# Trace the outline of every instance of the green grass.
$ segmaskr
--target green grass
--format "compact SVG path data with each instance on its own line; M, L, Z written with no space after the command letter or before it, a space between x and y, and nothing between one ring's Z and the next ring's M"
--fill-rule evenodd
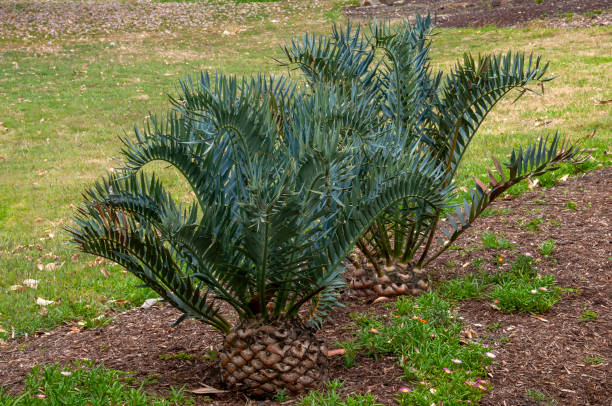
M491 232L484 232L481 237L482 242L484 248L489 249L498 250L502 250L509 249L515 246L516 244L509 241L500 234L498 234Z
M105 368L101 365L96 366L91 362L79 362L61 367L59 365L35 366L27 376L25 382L25 391L17 396L8 395L4 389L0 389L0 405L7 406L27 406L42 405L53 406L112 405L141 406L190 405L194 404L193 399L185 396L182 389L177 390L172 387L167 399L147 395L141 388L136 389L128 387L123 381L128 375L124 372Z
M301 399L298 405L303 406L382 406L381 404L377 403L375 397L370 394L363 395L355 394L347 396L342 401L342 397L339 391L343 385L343 382L336 379L335 380L328 382L325 390L319 390L310 392L308 395Z
M546 240L540 245L539 250L540 254L541 254L545 257L547 257L553 253L555 249L555 240L551 238Z
M482 300L486 299L493 300L494 304L500 311L510 313L522 313L526 312L541 313L547 310L559 301L563 290L557 286L553 275L546 275L540 276L534 266L534 259L520 254L512 263L509 271L498 269L497 273L487 273L483 272L466 274L463 278L446 281L438 289L441 296L453 300Z
M605 361L601 356L597 355L592 357L590 356L585 357L585 362L591 365L598 365L604 363Z
M486 374L486 366L490 364L494 355L480 343L460 343L460 332L464 327L455 315L449 302L434 293L425 293L419 297L400 297L395 304L395 311L387 316L353 315L353 319L359 327L358 340L361 355L374 357L391 356L395 358L404 372L402 384L403 388L397 395L397 401L402 405L427 404L455 404L459 401L477 402L490 387L484 378Z
M581 322L586 322L593 321L598 319L598 314L595 312L591 310L587 309L585 309L581 314L578 319Z
M173 353L161 354L159 357L160 360L168 361L169 360L185 360L190 361L195 359L195 356L182 352L178 352L180 353Z
M68 224L83 191L117 162L111 160L121 149L116 137L130 131L134 123L141 123L149 113L163 111L168 107L167 94L173 94L178 79L203 70L219 70L238 75L283 71L270 57L281 58L280 43L304 32L330 32L330 20L343 20L337 9L350 1L323 1L317 10L304 0L304 11L291 14L286 26L255 18L246 30L227 36L214 32L191 30L176 30L168 34L161 32L94 34L80 38L0 38L0 207L0 339L51 328L66 321L81 322L93 327L105 321L95 321L98 316L125 309L154 296L151 292L134 288L139 282L110 265L90 264L94 258L83 255L72 263L73 251L61 229ZM433 65L434 69L447 69L467 50L475 54L515 49L539 54L551 62L550 73L558 78L548 84L544 96L527 95L513 105L511 96L501 102L489 116L468 151L458 177L459 185L469 185L474 175L486 180L492 154L503 159L513 147L559 131L575 138L597 129L597 135L585 143L585 147L594 149L595 162L586 162L579 171L610 164L610 157L605 155L612 138L612 105L600 105L595 101L609 98L606 90L612 78L611 60L602 56L612 53L611 28L564 30L530 28L488 29L442 29L434 42ZM173 171L160 165L160 170L177 197L183 200L189 199L183 179ZM11 291L11 286L22 284L25 279L39 280L38 290ZM564 174L575 174L573 167L563 166L547 177L553 183ZM56 256L63 265L54 271L38 270L38 261L45 265L53 261ZM36 304L37 297L56 302L45 310ZM525 191L528 186L520 185L510 191L515 194Z

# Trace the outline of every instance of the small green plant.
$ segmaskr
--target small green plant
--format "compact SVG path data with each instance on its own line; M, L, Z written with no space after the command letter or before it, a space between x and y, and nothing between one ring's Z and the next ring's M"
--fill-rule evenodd
M597 355L592 357L590 356L585 357L585 362L591 365L597 365L601 364L605 361L601 356Z
M496 216L505 215L510 213L510 209L506 208L501 209L497 209L487 208L482 212L481 216L483 217Z
M502 328L502 324L497 322L494 322L490 324L485 328L489 331L494 331L499 329Z
M360 349L362 348L360 343L354 339L346 340L335 343L346 351L343 355L344 363L347 368L352 368L356 363L356 358Z
M212 361L217 360L218 356L218 351L214 350L207 350L207 355L202 356L202 359Z
M339 393L340 388L343 386L344 382L335 379L325 384L327 389L323 391L317 390L311 392L300 401L299 405L302 406L383 406L382 404L376 403L376 398L370 394L363 395L357 394L349 395L343 401Z
M500 342L504 344L510 342L510 338L508 336L504 336L500 338Z
M535 3L538 4L542 4L543 2L543 0L535 0Z
M547 257L553 253L555 249L555 243L554 239L550 238L545 241L541 244L539 248L540 254L541 254L545 257Z
M576 211L578 206L577 207L577 203L572 201L568 201L566 205L567 208L571 210Z
M595 320L598 318L598 314L595 312L591 310L587 309L585 309L578 318L580 322L587 322Z
M574 13L564 13L563 15L562 13L562 18L563 16L566 20L570 20L574 17Z
M472 261L472 265L475 269L480 270L482 269L482 265L485 261L485 259L483 258L477 258Z
M165 354L161 354L159 357L160 360L166 360L164 361L171 360L193 360L195 357L193 355L182 352L171 354L169 353Z
M554 400L549 397L548 395L537 389L529 389L526 394L527 396L535 401L540 402L547 402L544 404L548 406L554 404Z
M524 228L534 233L539 231L540 230L539 225L543 223L545 221L541 218L534 218L527 223L522 226Z
M483 297L483 291L487 286L480 274L470 274L465 275L462 279L454 279L447 281L442 285L440 286L439 291L440 295L448 299L461 300L478 299Z
M126 376L125 372L105 368L101 365L96 365L92 362L76 362L62 367L57 364L35 366L25 378L25 391L17 397L6 394L0 386L0 405L22 406L51 405L78 406L91 404L100 405L153 406L192 405L193 399L186 397L182 389L171 388L168 400L148 395L141 388L133 389L122 383L122 379Z
M162 378L163 377L159 374L155 373L147 375L140 383L142 386L146 386L157 385ZM126 377L125 382L131 385L135 385L136 384L136 380L133 376L129 376L129 381Z
M290 399L288 394L287 393L286 388L282 388L276 392L273 398L274 398L274 400L280 403L282 403L287 401Z
M504 312L511 313L517 312L521 313L526 312L541 313L546 311L560 300L561 296L561 289L555 286L554 275L548 275L541 278L534 278L530 280L512 279L508 280L494 288L489 297L495 300L496 305Z
M508 249L512 248L515 244L511 243L505 238L501 235L496 234L492 232L484 232L481 237L484 248L500 250L501 249Z

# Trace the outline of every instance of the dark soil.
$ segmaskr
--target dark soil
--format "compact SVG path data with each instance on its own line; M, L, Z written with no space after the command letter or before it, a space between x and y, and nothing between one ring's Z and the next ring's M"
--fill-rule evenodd
M494 271L500 253L509 262L520 253L530 253L535 257L541 274L554 274L559 285L576 290L564 294L563 299L546 313L539 315L524 314L516 315L501 314L487 301L468 301L459 303L457 309L469 330L492 345L498 358L489 369L493 390L480 402L485 405L538 405L527 393L536 390L562 405L609 405L612 391L612 166L570 180L548 190L541 189L495 204L495 210L508 209L508 214L484 217L460 240L461 250L450 251L441 256L431 268L433 279L441 280L474 271L472 260L483 258L482 271ZM166 395L170 386L194 389L206 384L218 388L223 388L216 362L204 359L208 350L220 348L221 336L200 322L188 321L173 329L170 325L180 314L171 308L154 306L151 310L136 309L117 315L112 324L96 329L66 326L36 336L11 341L0 348L0 384L6 385L13 394L23 389L22 380L32 366L42 363L63 363L86 358L103 363L108 367L133 372L138 381L149 378L145 390ZM329 377L345 380L345 393L374 393L381 404L392 405L394 396L403 383L401 370L393 358L358 358L358 366L346 369L341 356L331 358ZM344 304L318 333L331 349L335 342L350 337L354 327L348 315L353 312L388 312L382 304L370 305L343 297ZM480 236L486 231L502 233L517 246L504 252L482 249ZM248 400L240 394L227 393L213 396L215 405L244 405ZM538 253L538 246L549 237L555 239L555 252L545 259ZM536 218L543 220L535 232L519 226L519 219L524 223ZM578 318L586 308L599 315L594 321L582 322ZM193 359L165 359L164 354L190 354ZM602 363L591 365L585 357L601 357ZM567 208L568 201L576 202L577 210ZM500 323L499 329L486 329L493 323Z
M345 14L351 18L391 18L412 17L416 13L437 15L437 26L442 27L470 27L493 26L505 27L519 25L535 19L563 16L568 13L581 14L596 11L609 11L612 7L612 0L544 0L540 2L533 0L400 0L389 6L384 5L363 7L353 6L345 8ZM612 23L609 18L603 20L595 15L585 21L587 25L590 19L596 25L608 25Z

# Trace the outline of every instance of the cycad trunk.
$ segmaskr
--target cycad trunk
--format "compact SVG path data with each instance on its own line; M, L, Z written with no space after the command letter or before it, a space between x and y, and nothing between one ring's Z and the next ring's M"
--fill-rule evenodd
M411 263L403 264L396 261L390 266L385 266L382 263L379 267L383 272L382 276L378 275L373 265L368 263L358 269L353 266L348 266L349 270L353 270L352 274L349 278L350 282L349 285L356 296L365 297L378 297L382 296L389 297L403 295L418 295L427 290L428 286L427 277L425 271L413 267Z
M323 343L315 337L314 332L298 320L279 320L265 323L259 320L246 320L241 323L227 335L223 348L219 355L223 379L229 389L244 391L253 396L270 396L285 388L289 391L297 394L316 387L325 379L327 360L327 352Z

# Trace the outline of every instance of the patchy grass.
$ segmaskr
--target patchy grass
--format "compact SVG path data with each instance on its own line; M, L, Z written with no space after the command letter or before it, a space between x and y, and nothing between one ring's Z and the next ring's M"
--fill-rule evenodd
M298 403L301 406L382 406L381 404L377 403L375 397L370 394L363 395L357 394L349 395L343 401L339 391L343 384L344 383L336 379L325 384L326 389L322 391L312 391Z
M460 332L464 327L453 312L450 303L434 292L417 297L400 297L395 304L395 311L387 316L379 317L360 314L353 317L360 329L358 340L361 354L374 357L389 355L396 357L399 365L404 371L405 385L397 395L397 401L402 405L427 404L475 402L488 390L488 382L484 378L486 374L486 366L490 364L494 355L481 343L460 343Z
M112 159L121 150L116 136L131 131L132 123L140 123L152 112L164 111L168 107L167 94L173 94L178 79L203 70L219 70L238 75L281 71L273 59L282 57L279 47L285 40L305 32L330 32L330 21L344 19L336 11L349 1L322 1L317 9L300 0L301 9L291 8L278 23L262 7L257 19L247 19L239 24L217 23L215 30L173 29L158 32L100 33L83 36L8 38L0 39L0 268L0 339L50 328L69 319L95 328L99 315L137 305L153 295L147 290L134 289L138 282L129 275L123 275L118 267L93 263L93 258L84 255L72 260L73 251L61 229L68 224L83 191L106 171L117 165ZM513 147L553 133L558 130L574 138L597 130L596 136L584 143L596 160L582 165L576 171L588 170L611 163L607 153L612 137L612 106L597 103L609 97L608 85L612 79L612 59L604 56L612 53L608 28L566 30L525 28L521 29L440 29L433 50L433 68L446 69L467 50L475 54L513 49L536 53L551 61L550 74L559 77L547 86L544 96L527 95L513 105L511 96L500 103L484 124L469 150L458 176L459 185L469 185L474 175L486 179L492 153L503 159ZM178 198L189 199L182 179L175 171L161 167L167 182ZM546 185L555 184L562 175L577 173L571 166L563 165L559 170L547 175ZM27 279L40 281L37 289L10 290ZM47 306L36 305L37 297L55 302ZM55 261L62 266L46 271L44 266ZM527 185L519 185L510 192L517 193L527 190Z
M110 404L114 405L139 406L194 405L194 399L185 396L182 389L177 390L172 387L166 399L153 397L145 393L141 388L135 389L126 386L121 380L127 377L125 372L105 368L100 365L96 366L90 361L61 367L57 365L35 366L25 380L25 391L18 396L10 396L0 387L0 404L16 406L53 405L73 406Z
M502 250L509 249L515 246L516 244L509 241L501 234L496 234L492 232L484 232L481 237L482 242L484 248L489 249L498 250Z
M463 278L446 281L439 288L440 295L446 298L454 300L481 300L488 299L493 300L494 304L500 311L510 313L522 313L526 312L541 313L547 310L559 301L563 290L557 286L553 275L539 275L537 269L533 267L534 262L533 258L520 254L512 263L509 271L498 269L497 273L468 273Z

